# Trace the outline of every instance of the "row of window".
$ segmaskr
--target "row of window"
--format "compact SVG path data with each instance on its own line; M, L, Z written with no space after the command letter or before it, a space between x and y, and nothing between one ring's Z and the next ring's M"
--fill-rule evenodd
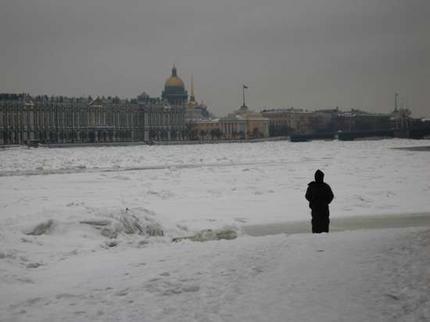
M74 110L60 109L30 109L7 108L4 106L0 106L0 128L71 128L98 127L131 128L129 127L140 128L145 126L145 117L148 121L148 125L183 125L184 121L184 114L176 112L159 112L127 111L122 110L120 111L108 111L100 109L78 109Z

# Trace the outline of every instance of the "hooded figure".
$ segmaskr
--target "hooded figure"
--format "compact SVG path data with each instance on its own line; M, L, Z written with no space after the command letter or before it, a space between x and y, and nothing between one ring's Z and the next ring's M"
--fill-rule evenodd
M324 182L324 173L320 170L315 171L315 181L309 182L305 197L309 202L309 206L312 211L312 232L315 233L329 232L329 205L334 197L333 193L329 185Z

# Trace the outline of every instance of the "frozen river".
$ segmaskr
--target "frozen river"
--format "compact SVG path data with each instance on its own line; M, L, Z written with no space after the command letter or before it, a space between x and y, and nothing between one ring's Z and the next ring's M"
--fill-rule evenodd
M221 229L226 226L233 227L289 222L304 223L283 225L283 230L307 231L309 211L304 195L307 185L313 178L314 171L319 168L326 173L326 179L334 191L335 198L331 206L332 229L351 229L369 221L341 221L352 216L365 216L422 213L430 213L430 152L425 147L429 145L428 141L394 140L343 142L339 141L296 143L286 141L253 143L168 146L140 146L57 148L13 148L0 151L0 221L16 224L15 230L27 223L53 219L62 223L65 219L90 220L96 217L108 218L117 216L127 208L137 216L150 216L168 232L176 236L202 229ZM297 225L304 228L291 228Z

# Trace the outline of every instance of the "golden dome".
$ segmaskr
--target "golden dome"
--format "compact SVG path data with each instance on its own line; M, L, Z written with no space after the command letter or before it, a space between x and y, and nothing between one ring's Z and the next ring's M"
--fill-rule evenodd
M184 83L177 75L176 67L174 66L172 70L172 75L166 80L165 85L166 89L168 87L174 87L185 88Z
M184 88L184 82L178 77L171 77L165 81L165 87L179 87Z

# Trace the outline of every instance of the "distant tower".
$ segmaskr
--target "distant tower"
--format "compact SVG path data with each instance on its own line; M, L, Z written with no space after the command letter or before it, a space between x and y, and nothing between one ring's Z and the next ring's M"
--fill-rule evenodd
M194 89L194 84L193 75L191 75L190 90L190 95L188 105L187 103L186 117L185 117L187 121L193 121L207 119L211 116L210 115L207 109L207 107L203 102L199 103L197 102Z
M174 64L172 69L172 73L170 77L166 80L164 89L162 92L162 98L167 100L171 106L185 106L188 96L184 83L181 78L177 77L177 70Z
M197 103L195 99L194 87L193 76L192 74L191 77L191 85L190 92L191 90L189 101L189 107L195 107L193 106L197 105Z
M240 111L245 112L249 109L248 108L246 104L245 95L245 89L249 89L247 88L249 87L243 84L242 87L242 94L243 94L242 96L243 100L241 108L240 106Z
M395 92L395 97L394 108L394 112L397 112L398 110L398 105L399 93Z

